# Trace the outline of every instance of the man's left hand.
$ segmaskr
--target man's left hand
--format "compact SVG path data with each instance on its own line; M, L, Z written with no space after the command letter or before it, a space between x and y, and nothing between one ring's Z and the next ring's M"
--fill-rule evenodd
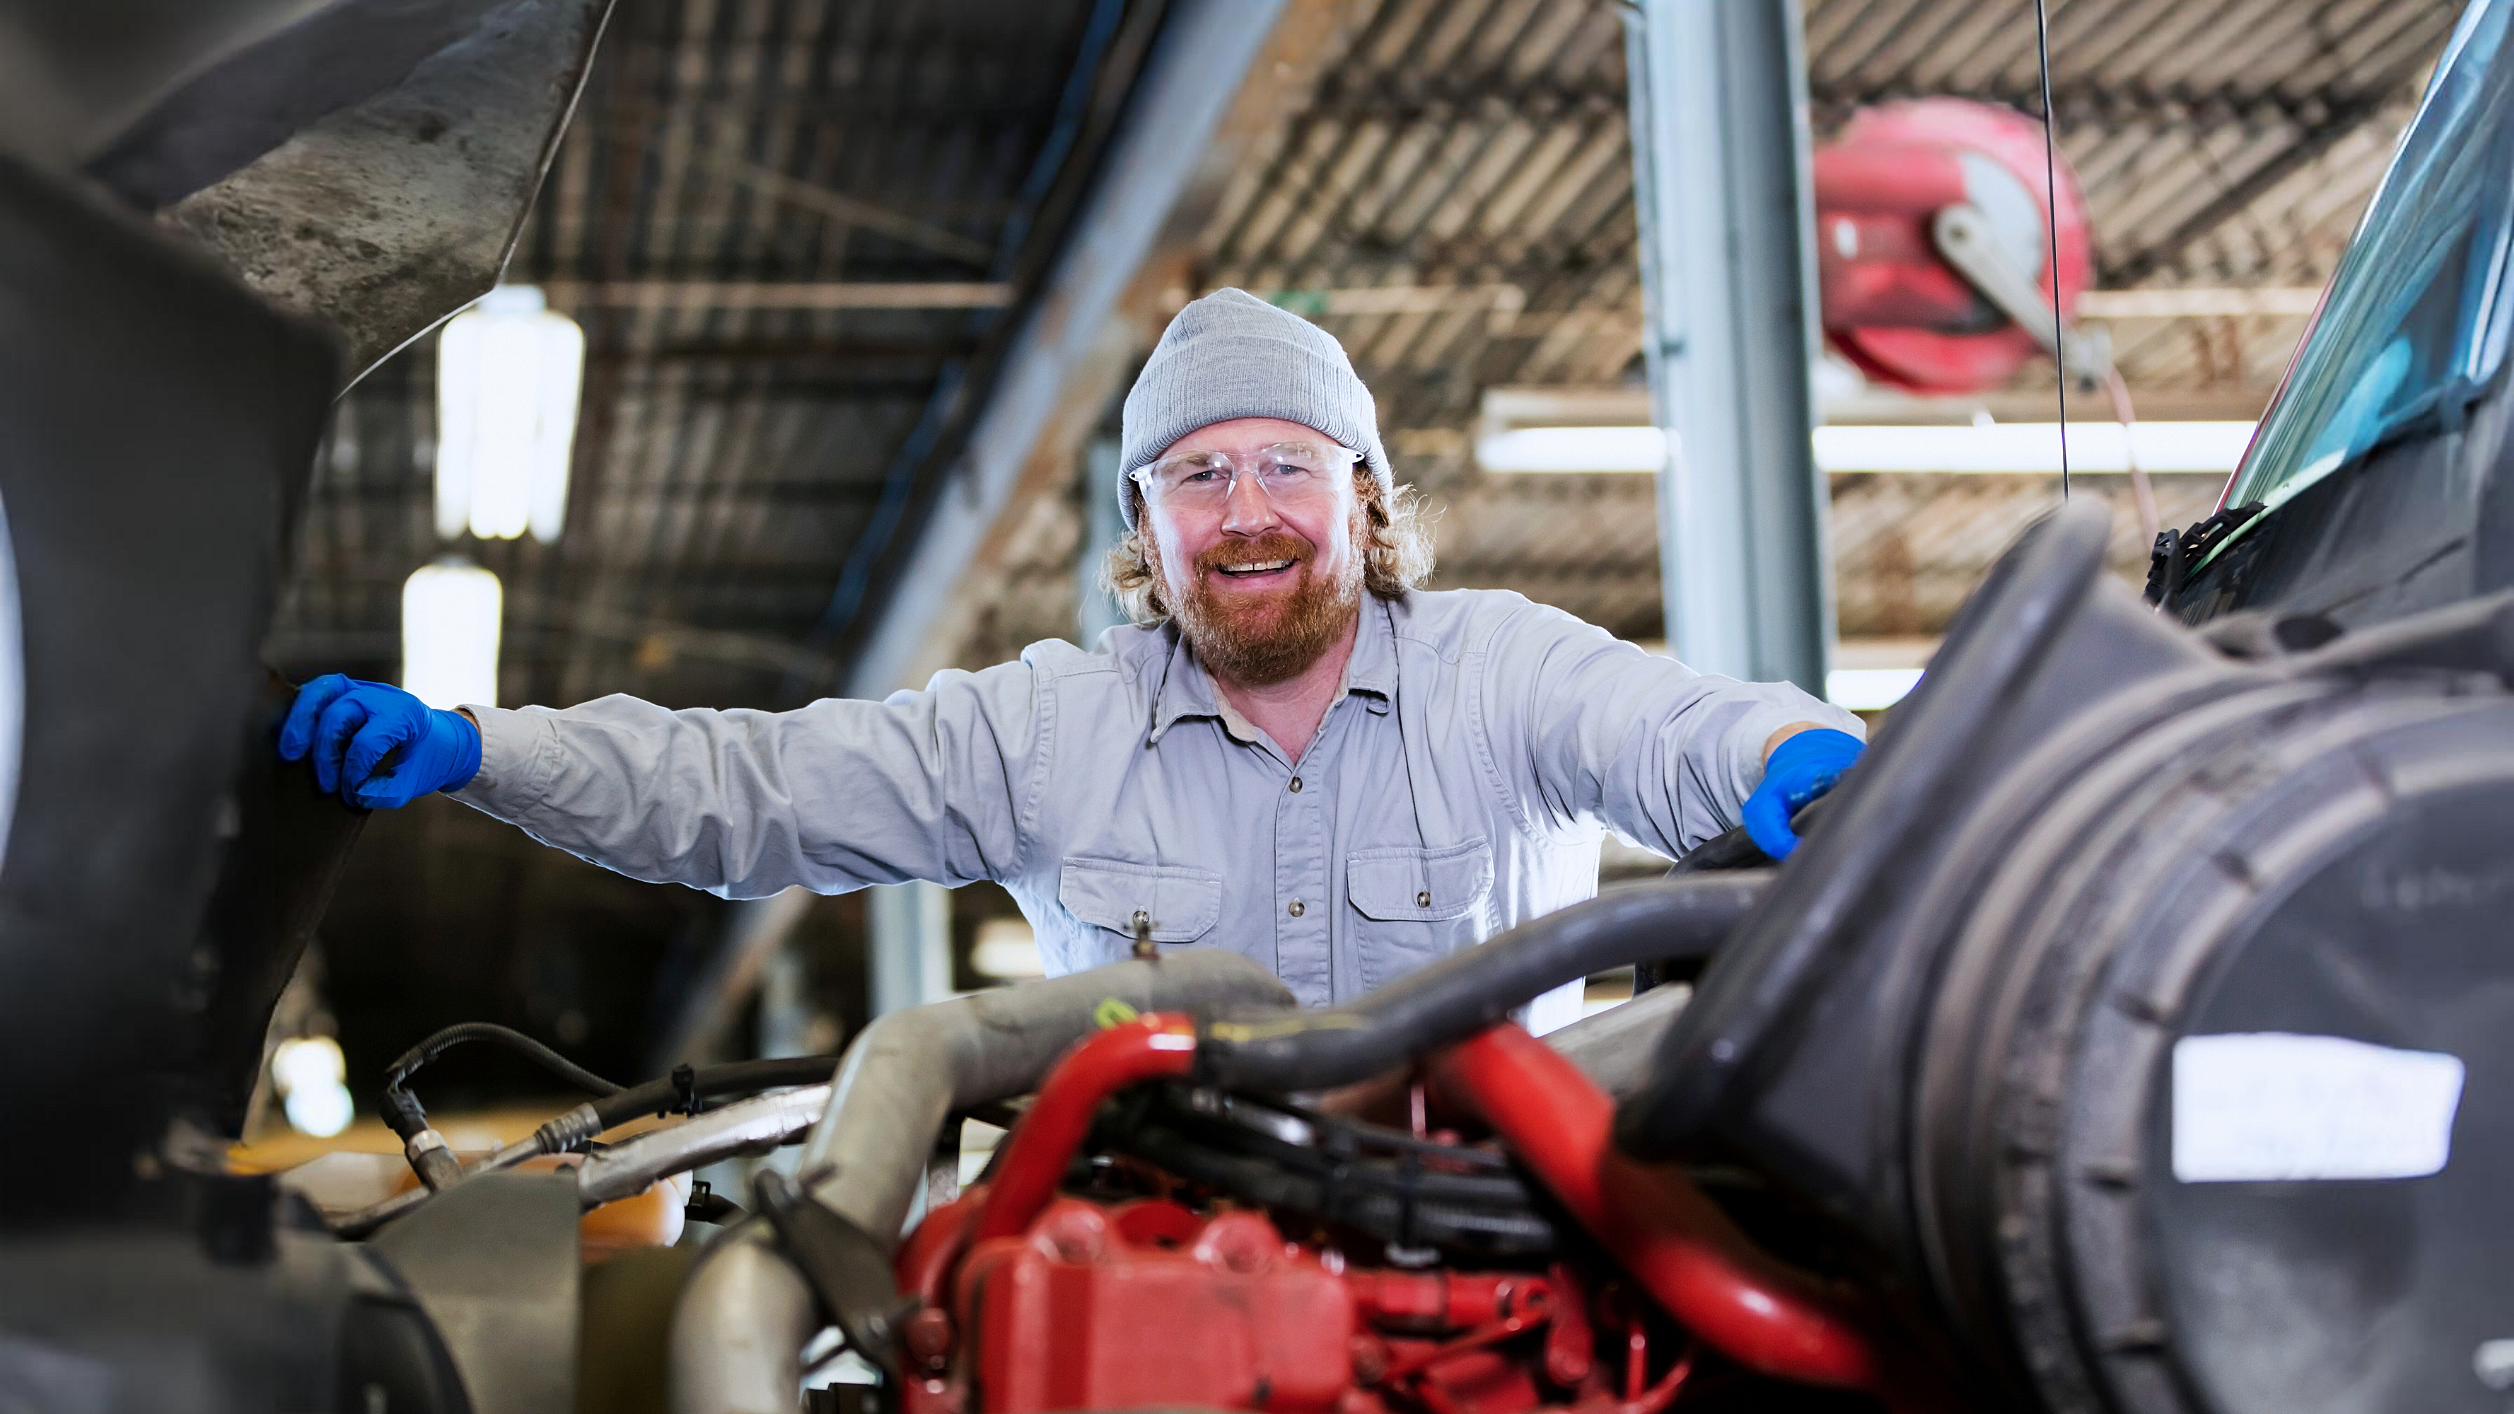
M1790 822L1799 810L1831 789L1864 752L1864 742L1847 732L1821 727L1796 731L1787 736L1768 754L1763 781L1742 807L1743 825L1758 847L1775 860L1785 859L1800 842Z

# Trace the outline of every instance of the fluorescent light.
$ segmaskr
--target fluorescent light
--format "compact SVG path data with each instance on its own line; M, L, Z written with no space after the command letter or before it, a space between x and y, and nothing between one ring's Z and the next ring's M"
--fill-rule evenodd
M1835 425L1814 429L1814 454L1818 469L1829 472L1889 472L2055 474L2060 470L2060 423L2046 422L1967 425ZM2130 465L2124 450L2136 450L2139 466L2148 472L2227 474L2238 464L2258 424L2251 421L2138 422L2126 430L2118 423L2070 423L2067 456L2073 472L2126 472ZM1665 459L1665 440L1658 428L1625 426L1517 428L1490 433L1476 440L1477 459L1484 471L1499 473L1637 473L1658 471Z
M571 319L547 310L541 290L530 286L500 286L446 325L439 342L435 519L440 537L516 538L529 529L543 544L556 541L563 521L584 357L584 335Z
M1877 711L1893 706L1917 686L1925 671L1920 668L1852 668L1831 670L1826 677L1827 699L1834 704L1855 711Z
M432 707L448 709L467 704L495 706L502 602L501 584L493 573L453 558L421 568L410 576L403 589L403 656L401 686Z
M1665 436L1658 428L1647 426L1574 426L1509 429L1477 438L1476 459L1487 472L1520 473L1657 472L1665 460Z
M1818 467L1829 472L1956 472L2056 474L2061 468L2060 423L2040 422L1949 426L1825 426L1813 431ZM2128 472L2128 451L2135 451L2140 468L2155 473L2230 473L2240 460L2258 424L2250 421L2166 422L2137 422L2126 429L2119 423L2073 423L2068 426L2067 461L2073 472Z

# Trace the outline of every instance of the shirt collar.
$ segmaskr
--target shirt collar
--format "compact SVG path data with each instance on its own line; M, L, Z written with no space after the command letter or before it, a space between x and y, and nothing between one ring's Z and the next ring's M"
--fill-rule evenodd
M1222 719L1235 736L1240 734L1232 722L1239 714L1226 712L1212 679L1195 657L1174 622L1169 628L1170 650L1160 689L1157 694L1146 744L1155 746L1176 721L1196 717ZM1383 714L1396 693L1398 676L1395 639L1388 602L1365 592L1354 648L1345 670L1345 695L1360 693L1372 696L1371 711Z

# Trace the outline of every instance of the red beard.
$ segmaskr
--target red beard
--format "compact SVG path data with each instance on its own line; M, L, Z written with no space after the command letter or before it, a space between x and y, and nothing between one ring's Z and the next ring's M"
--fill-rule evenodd
M1239 683L1262 685L1286 681L1314 664L1351 624L1364 588L1363 566L1357 555L1343 574L1331 577L1316 571L1314 546L1285 532L1278 532L1254 539L1232 541L1209 548L1195 559L1193 581L1183 590L1169 582L1157 552L1150 557L1163 598L1199 661L1214 675ZM1207 576L1216 569L1283 559L1293 560L1291 586L1272 593L1222 594L1213 589ZM1357 546L1368 527L1357 509L1353 529Z

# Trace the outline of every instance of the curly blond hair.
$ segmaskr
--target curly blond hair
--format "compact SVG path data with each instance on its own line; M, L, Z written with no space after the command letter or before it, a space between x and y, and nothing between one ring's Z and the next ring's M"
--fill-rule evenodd
M1426 509L1416 488L1406 484L1385 495L1366 467L1355 467L1356 506L1368 525L1363 574L1366 590L1383 598L1397 598L1428 579L1434 564L1434 514ZM1132 622L1149 627L1170 618L1170 609L1162 599L1138 500L1137 524L1107 553L1098 581ZM1139 498L1140 491L1130 483L1125 494Z

